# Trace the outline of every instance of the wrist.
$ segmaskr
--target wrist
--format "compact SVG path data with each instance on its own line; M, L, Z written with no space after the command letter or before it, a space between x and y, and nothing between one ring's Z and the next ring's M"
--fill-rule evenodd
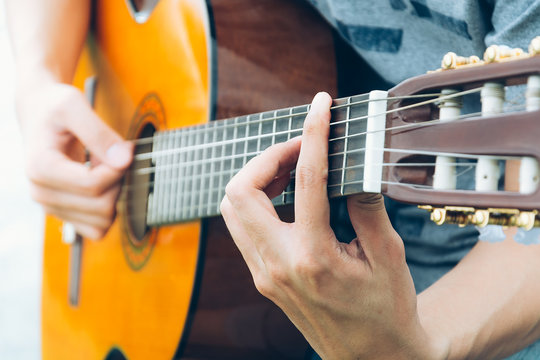
M62 83L61 79L53 71L42 65L28 66L20 65L18 64L17 70L15 93L18 102L19 101L34 96L48 86Z
M423 302L421 296L417 296L418 301L417 305L418 309L419 326L421 327L422 335L425 340L424 342L425 346L425 354L424 359L444 360L449 359L451 339L447 335L447 331L445 331L444 318L437 310Z
M445 360L449 358L449 341L438 326L425 326L428 324L420 324L421 329L419 339L421 339L419 344L417 344L418 352L418 359L435 360Z

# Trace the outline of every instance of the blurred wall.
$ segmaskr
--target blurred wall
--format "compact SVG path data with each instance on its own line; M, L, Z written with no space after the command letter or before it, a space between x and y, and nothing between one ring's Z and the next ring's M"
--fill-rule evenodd
M22 141L14 110L14 66L7 31L6 17L3 0L0 0L0 203L0 359L40 359L40 302L42 241L41 237L43 221L40 207L31 201L28 192L28 183L24 174Z

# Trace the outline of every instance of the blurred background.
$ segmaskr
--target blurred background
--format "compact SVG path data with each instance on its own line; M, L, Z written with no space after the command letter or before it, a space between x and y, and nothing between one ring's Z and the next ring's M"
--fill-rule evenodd
M0 0L0 157L2 164L0 171L0 359L40 359L40 306L42 235L43 220L40 207L30 200L27 181L24 174L22 141L14 110L14 66L9 41L3 0Z

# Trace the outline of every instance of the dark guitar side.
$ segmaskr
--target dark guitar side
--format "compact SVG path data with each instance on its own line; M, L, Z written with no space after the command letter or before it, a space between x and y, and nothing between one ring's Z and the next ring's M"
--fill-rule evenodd
M214 94L216 102L215 118L219 119L308 103L317 91L325 90L337 96L337 73L332 32L326 23L301 0L211 0L208 5L213 16L213 30L217 45L214 49L214 56L217 73L217 81ZM205 221L203 236L204 250L200 259L201 273L198 296L192 306L191 327L177 353L179 357L193 359L211 358L220 359L303 359L308 349L307 343L278 307L258 293L254 286L253 281L221 218L213 218ZM290 209L283 209L281 213L291 213Z

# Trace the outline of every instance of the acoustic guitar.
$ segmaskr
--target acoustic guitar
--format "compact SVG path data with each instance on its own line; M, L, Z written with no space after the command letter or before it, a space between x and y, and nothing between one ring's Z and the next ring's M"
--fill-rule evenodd
M42 303L42 350L44 359L305 359L310 346L279 309L257 292L242 259L218 214L226 183L248 161L269 146L300 134L308 106L304 106L319 89L337 96L351 95L343 70L352 62L330 27L301 0L97 0L88 40L74 82L86 91L100 117L136 144L135 161L127 174L119 202L117 219L103 240L94 243L81 238L55 217L46 217ZM360 192L381 192L397 200L427 206L436 222L483 225L496 224L519 226L528 229L538 224L536 209L540 209L538 170L540 128L535 123L538 119L540 58L538 41L533 42L528 54L513 49L491 48L485 60L446 55L442 69L407 81L390 90L343 97L334 101L330 136L328 194L332 199ZM504 87L526 94L526 102L504 102ZM277 207L294 201L294 183L273 201ZM467 112L465 104L478 102L481 93L483 112ZM509 171L500 176L512 164L519 166L519 179ZM472 188L462 179L472 174L476 181ZM282 215L290 218L290 209L285 206Z

